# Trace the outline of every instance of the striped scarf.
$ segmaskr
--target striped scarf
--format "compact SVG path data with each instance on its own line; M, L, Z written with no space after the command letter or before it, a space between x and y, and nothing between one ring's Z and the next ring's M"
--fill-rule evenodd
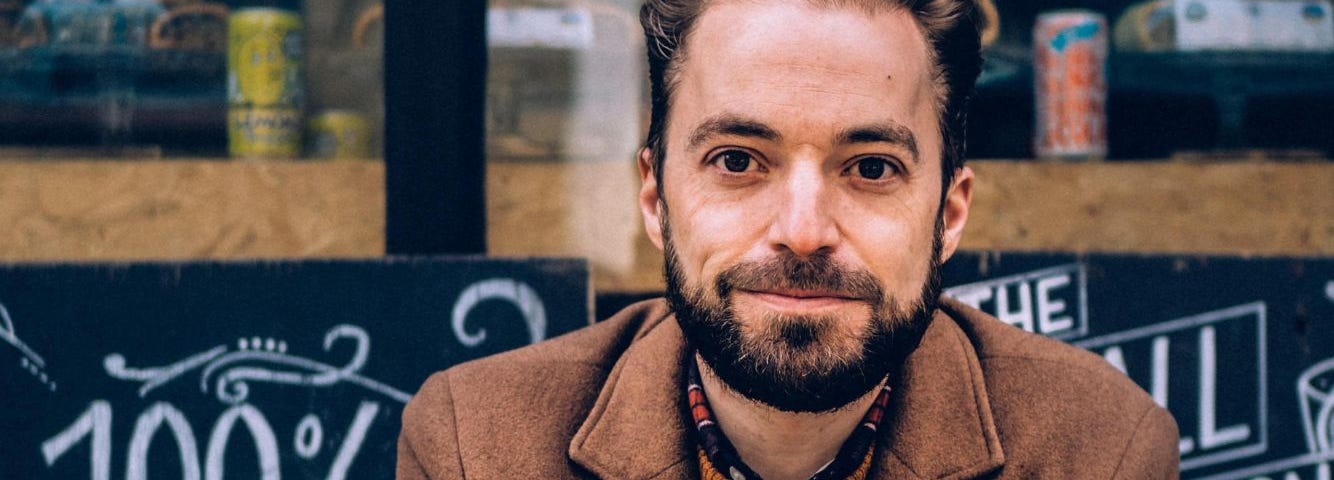
M694 354L688 356L688 374L687 397L698 437L697 453L702 480L763 480L744 463L716 423L703 390ZM844 443L833 460L811 476L809 480L865 480L873 460L875 435L889 401L890 388L886 385L880 392L858 426Z

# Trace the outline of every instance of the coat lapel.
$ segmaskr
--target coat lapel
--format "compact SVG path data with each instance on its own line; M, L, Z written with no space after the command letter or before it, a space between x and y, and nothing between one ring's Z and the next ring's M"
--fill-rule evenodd
M956 322L939 309L919 348L908 358L901 383L894 389L885 426L879 439L878 472L873 478L896 479L900 478L949 479L972 478L1001 467L1004 460L976 351Z
M633 342L614 366L591 412L573 438L569 450L570 458L590 472L604 479L689 478L697 468L689 436L682 390L685 381L682 367L686 356L684 336L673 317L647 320L656 324L643 326L640 338Z

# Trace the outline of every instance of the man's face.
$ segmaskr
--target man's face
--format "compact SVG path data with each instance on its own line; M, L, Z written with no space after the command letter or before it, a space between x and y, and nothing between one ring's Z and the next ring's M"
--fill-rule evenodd
M916 344L934 307L938 286L931 282L936 264L953 253L966 218L971 189L971 171L960 171L942 203L941 140L937 126L936 97L925 40L907 12L812 7L804 1L723 1L707 7L688 40L666 132L661 197L651 169L651 151L641 153L641 206L650 238L667 252L669 298L692 345L724 382L744 395L783 410L822 411L838 407L871 390Z

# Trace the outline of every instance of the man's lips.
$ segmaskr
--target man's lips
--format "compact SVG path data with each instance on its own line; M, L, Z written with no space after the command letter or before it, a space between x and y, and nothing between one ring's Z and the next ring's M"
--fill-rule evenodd
M737 290L738 293L753 297L777 309L794 310L807 310L846 306L850 303L862 303L864 300L843 292L791 289L770 289L768 290Z

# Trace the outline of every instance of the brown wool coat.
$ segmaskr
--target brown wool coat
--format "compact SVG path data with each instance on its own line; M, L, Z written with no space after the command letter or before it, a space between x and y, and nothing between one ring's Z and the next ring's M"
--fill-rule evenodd
M661 299L632 305L607 321L550 341L450 368L431 377L404 411L397 470L398 479L698 479L698 470L682 395L685 348L681 330ZM921 344L906 363L903 383L894 390L870 478L883 479L996 478L1109 479L1176 479L1178 468L1178 434L1174 419L1134 384L1095 355L1040 336L1029 334L946 298Z

